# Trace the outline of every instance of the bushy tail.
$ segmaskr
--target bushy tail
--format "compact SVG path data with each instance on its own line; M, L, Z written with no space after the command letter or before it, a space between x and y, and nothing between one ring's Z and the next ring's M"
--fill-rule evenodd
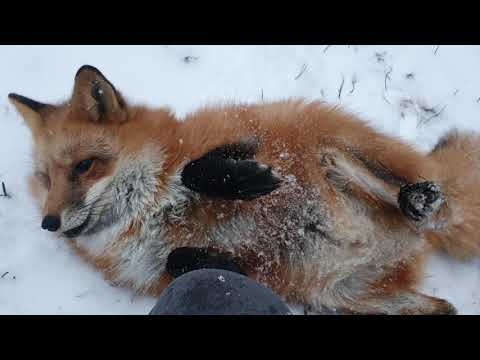
M442 138L429 155L439 164L438 180L446 199L446 227L439 231L428 233L427 237L433 245L442 248L455 258L465 260L475 257L480 257L480 136L471 134L464 134L457 131L452 131Z

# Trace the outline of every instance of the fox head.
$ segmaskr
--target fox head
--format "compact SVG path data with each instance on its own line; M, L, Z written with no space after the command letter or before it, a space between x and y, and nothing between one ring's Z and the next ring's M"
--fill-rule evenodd
M129 124L133 123L141 108L129 107L122 96L100 71L88 64L80 68L75 76L73 93L68 101L55 105L41 103L17 94L9 94L10 100L24 119L32 134L34 146L34 174L31 180L42 209L42 228L51 231L58 231L70 237L93 233L110 224L120 216L119 211L127 207L126 202L140 192L145 196L136 202L145 202L156 186L155 175L161 168L162 156L157 153L154 160L150 159L143 161L136 159L145 147L148 136L137 134Z

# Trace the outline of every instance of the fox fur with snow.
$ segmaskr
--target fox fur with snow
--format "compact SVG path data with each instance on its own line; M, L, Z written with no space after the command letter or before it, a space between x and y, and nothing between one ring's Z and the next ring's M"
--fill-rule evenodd
M287 301L305 305L317 312L326 307L347 313L368 314L455 314L455 308L445 300L421 294L414 289L422 275L422 261L432 248L443 248L455 257L464 259L480 255L480 139L476 136L453 132L443 138L430 154L424 154L393 138L376 132L351 115L317 102L288 101L251 105L236 105L205 108L180 120L167 109L131 105L95 67L85 65L77 71L72 98L58 105L44 104L16 94L8 95L32 132L34 144L34 168L30 187L42 210L42 226L66 239L81 256L101 270L114 284L133 288L137 293L159 294L172 279L164 270L170 251L180 247L204 248L230 255L249 276L267 285Z

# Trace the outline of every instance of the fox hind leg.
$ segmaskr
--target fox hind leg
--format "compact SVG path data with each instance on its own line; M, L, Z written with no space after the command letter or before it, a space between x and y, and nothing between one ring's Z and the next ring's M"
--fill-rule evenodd
M354 197L358 200L377 207L388 206L399 209L401 213L418 227L429 227L429 222L435 223L434 217L441 209L445 202L445 198L440 188L436 183L429 181L410 183L399 174L395 174L390 170L370 160L366 161L358 153L351 157L335 149L327 152L322 157L321 164L326 170L326 178L338 190L343 193Z
M371 271L360 271L336 283L327 291L323 290L317 293L313 292L310 298L310 306L318 312L322 312L325 306L331 309L335 309L336 313L341 314L386 315L453 315L457 313L455 307L446 300L422 294L412 289L415 280L414 273L414 263L406 267L403 265L396 268L377 280L372 280L372 277L378 277Z

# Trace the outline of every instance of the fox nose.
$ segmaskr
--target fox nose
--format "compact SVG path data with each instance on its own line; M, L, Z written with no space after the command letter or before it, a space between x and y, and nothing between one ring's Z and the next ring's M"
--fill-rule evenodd
M58 230L60 228L61 224L60 218L59 216L51 215L47 215L43 218L41 226L43 230L44 229L53 232Z

